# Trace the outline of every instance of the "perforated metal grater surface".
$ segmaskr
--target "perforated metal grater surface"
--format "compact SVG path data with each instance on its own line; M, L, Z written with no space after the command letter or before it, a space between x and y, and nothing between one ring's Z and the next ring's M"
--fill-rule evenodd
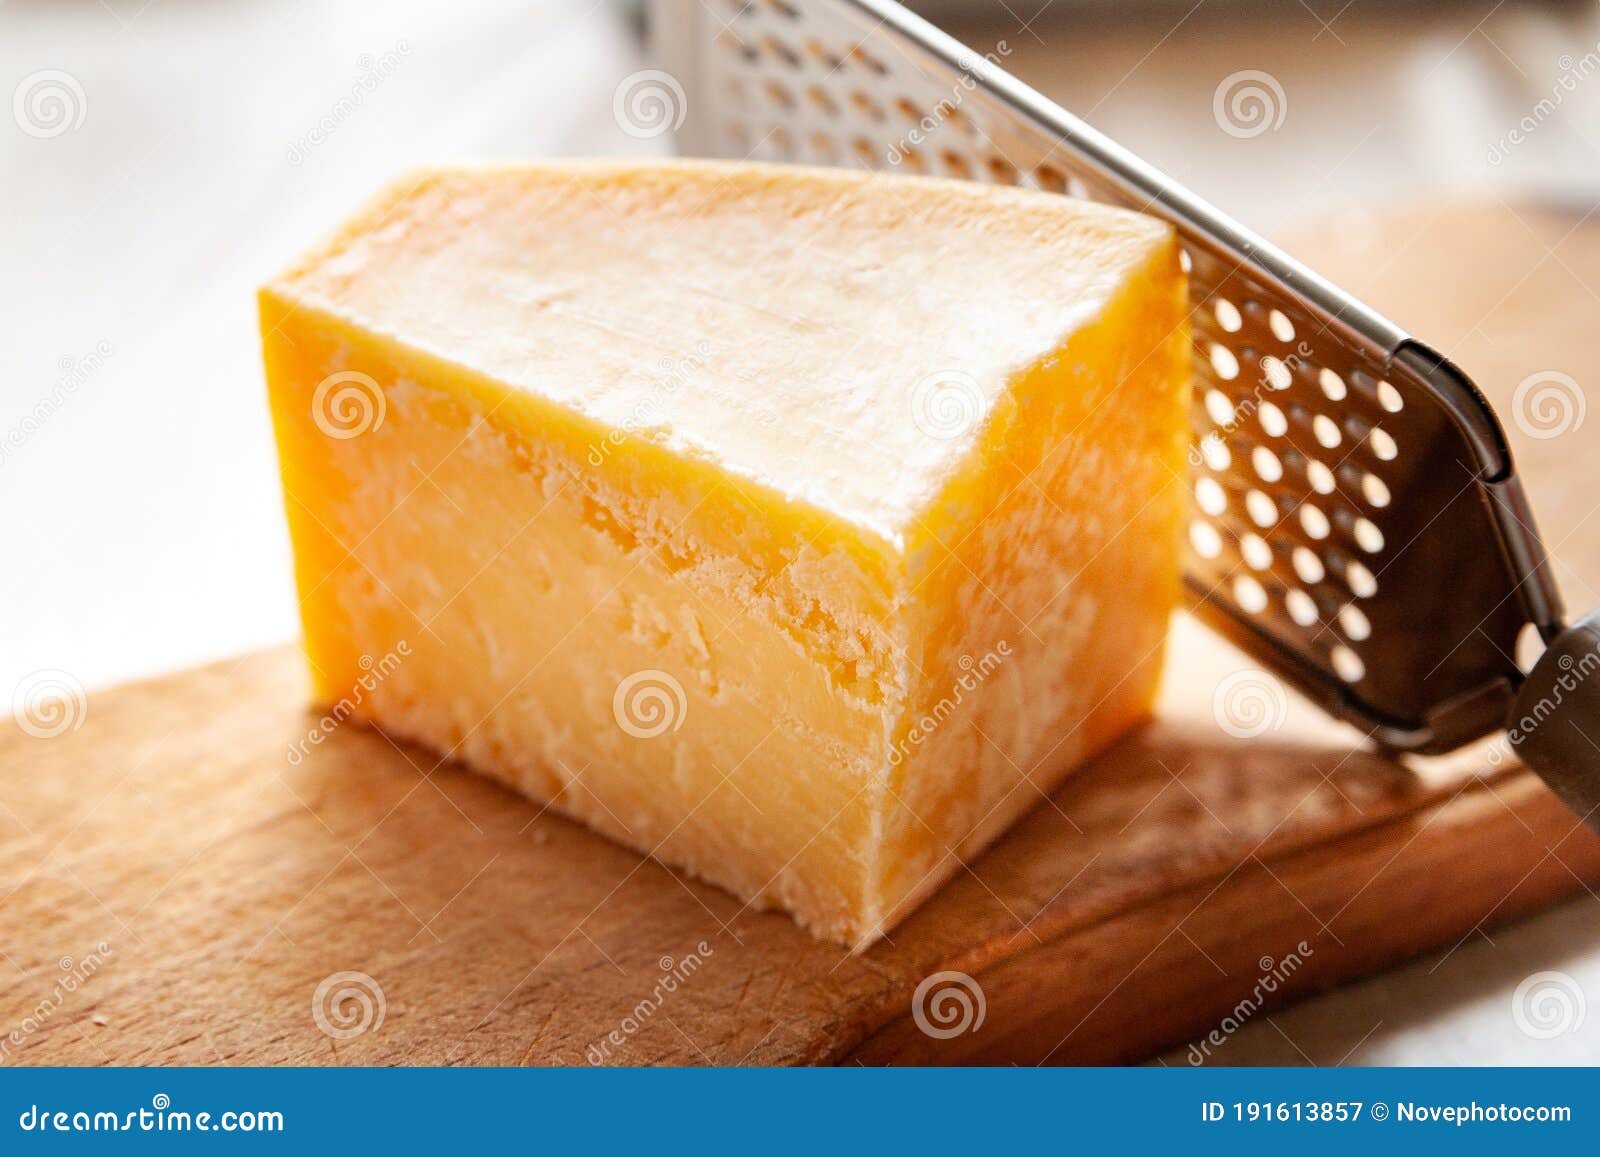
M1178 227L1191 280L1195 389L1191 454L1193 505L1185 576L1197 615L1322 704L1393 749L1437 753L1507 726L1557 674L1557 659L1600 646L1600 620L1564 630L1560 600L1500 427L1484 398L1463 374L1431 350L1005 73L998 52L980 56L889 0L655 0L651 15L661 63L685 89L679 149L687 154L850 166L1022 185L1152 213ZM1549 724L1511 734L1521 753L1575 809L1592 820L1600 797L1596 760L1565 727ZM1527 678L1515 663L1519 635L1530 622L1549 645L1543 660Z

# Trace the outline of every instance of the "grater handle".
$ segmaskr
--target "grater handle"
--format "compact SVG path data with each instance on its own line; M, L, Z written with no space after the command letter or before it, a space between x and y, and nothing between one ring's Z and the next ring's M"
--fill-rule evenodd
M1600 833L1600 610L1556 634L1516 694L1507 734L1516 753L1588 827Z

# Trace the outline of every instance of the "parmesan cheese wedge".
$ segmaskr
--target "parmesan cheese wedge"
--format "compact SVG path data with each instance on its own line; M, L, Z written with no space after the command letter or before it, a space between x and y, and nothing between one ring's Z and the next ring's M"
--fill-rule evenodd
M428 171L400 182L259 294L267 374L315 694L395 736L424 744L760 907L783 907L815 934L861 947L881 935L1080 764L1149 713L1177 588L1187 402L1186 287L1172 230L1149 218L1048 194L958 182L757 164L572 164Z

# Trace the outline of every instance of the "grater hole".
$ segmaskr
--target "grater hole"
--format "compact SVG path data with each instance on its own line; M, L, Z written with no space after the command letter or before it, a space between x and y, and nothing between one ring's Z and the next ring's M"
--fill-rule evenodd
M748 154L751 145L749 133L745 126L739 122L727 125L724 131L724 136L737 151Z
M1257 580L1248 575L1240 575L1233 580L1233 591L1236 603L1249 614L1258 614L1265 610L1268 602L1265 590Z
M1286 343L1294 339L1296 331L1292 322L1283 312L1277 309L1272 309L1268 315L1269 327L1274 336L1280 341Z
M812 85L807 90L807 97L813 106L830 117L835 117L839 115L840 107L835 99L825 89L818 85Z
M878 153L872 142L863 137L857 137L852 143L852 150L864 166L868 168L875 168L878 160Z
M812 38L803 45L805 53L820 65L832 72L842 67L844 61L838 54L831 51L819 40Z
M1231 349L1219 343L1212 343L1209 353L1210 360L1214 370L1219 377L1226 381L1231 381L1237 378L1239 371L1239 364L1236 356Z
M1313 504L1303 503L1299 509L1299 519L1302 527L1311 538L1318 540L1326 539L1331 532L1331 524L1326 513Z
M766 36L762 42L762 48L769 54L779 59L792 68L798 69L802 67L803 63L801 56L791 47L787 43L775 36Z
M1264 402L1258 407L1257 416L1263 430L1271 437L1283 437L1288 429L1288 421L1283 411L1272 402Z
M966 157L952 150L946 150L941 153L941 161L947 171L956 176L965 179L971 179L973 175L972 166Z
M1265 383L1272 389L1281 391L1289 388L1292 383L1292 374L1287 365L1280 359L1274 356L1269 355L1262 358L1260 363Z
M1347 683L1359 682L1365 675L1364 663L1354 651L1341 643L1331 648L1329 656L1336 674Z
M1256 525L1264 529L1273 527L1278 520L1279 513L1276 504L1264 491L1253 489L1246 494L1246 510L1249 516Z
M1221 390L1212 389L1207 391L1204 401L1206 413L1217 426L1229 426L1236 420L1236 409L1233 402Z
M1303 582L1314 585L1322 582L1326 575L1326 570L1320 558L1307 547L1297 546L1292 553L1292 562L1296 573Z
M1340 401L1346 398L1348 390L1343 378L1333 370L1325 367L1319 372L1319 383L1325 396L1331 401Z
M1327 415L1319 414L1314 418L1312 426L1313 434L1319 444L1328 449L1336 448L1342 442L1342 434L1336 422Z
M1204 437L1199 445L1202 459L1209 468L1219 472L1228 469L1232 461L1232 455L1225 443L1214 430Z
M790 20L799 20L802 14L797 6L789 0L765 0L767 6L779 15Z
M1332 494L1336 488L1336 479L1332 470L1325 464L1318 460L1311 459L1307 461L1306 470L1307 478L1315 492L1322 495Z
M1039 187L1044 190L1057 193L1065 193L1067 184L1067 180L1064 174L1053 165L1043 164L1036 167L1034 171L1035 180Z
M810 138L810 144L813 153L819 160L830 163L836 158L837 150L835 143L832 137L825 133L813 133Z
M1285 596L1285 606L1292 620L1301 627L1308 628L1316 624L1320 616L1315 602L1307 592L1298 588L1291 588Z
M785 85L775 80L768 80L763 86L763 91L771 103L785 110L791 110L796 106L796 101L792 91Z
M1189 532L1191 543L1197 554L1206 559L1216 559L1221 553L1223 544L1220 534L1211 523L1200 520L1195 520L1190 523Z
M1376 457L1384 461L1393 461L1398 455L1398 447L1393 437L1386 431L1379 427L1374 427L1368 434L1368 443Z
M886 118L886 114L881 104L864 91L856 90L851 95L851 102L857 111L875 122L883 122Z
M733 31L725 31L716 36L716 42L732 55L737 56L748 64L754 64L759 61L759 51L755 46L745 41Z
M1338 618L1340 626L1348 638L1357 642L1366 640L1371 634L1371 627L1369 619L1354 603L1345 605L1340 611Z
M1273 554L1270 546L1262 537L1252 532L1247 532L1240 539L1241 555L1249 566L1258 571L1264 571L1270 568L1273 560Z
M1378 527L1368 519L1361 517L1354 521L1352 529L1357 544L1365 551L1370 554L1375 554L1381 552L1384 546L1384 537Z
M1369 569L1358 561L1351 560L1346 566L1345 573L1347 583L1352 592L1359 598L1369 598L1376 594L1378 585L1375 577Z
M1018 185L1021 181L1021 175L1016 166L1004 158L992 155L987 162L987 166L990 177L996 184L1011 185Z
M1227 509L1227 497L1221 486L1214 478L1202 477L1195 483L1195 495L1197 504L1206 513L1214 517L1222 514Z
M1391 500L1391 494L1386 484L1376 475L1369 473L1364 475L1361 481L1361 488L1363 495L1372 506L1379 508L1387 507Z
M1242 328L1243 320L1239 310L1235 304L1226 298L1218 297L1213 307L1213 311L1218 323L1225 332L1236 333Z
M881 76L887 75L890 71L887 65L875 56L864 49L861 45L857 44L849 51L847 59L860 65L876 75Z
M1383 409L1391 413L1399 413L1403 408L1403 400L1397 389L1385 379L1377 384L1377 398Z
M927 172L927 162L920 150L910 146L903 146L901 150L902 163L911 170L919 174Z
M1282 463L1276 454L1265 446L1256 446L1252 452L1252 464L1257 475L1267 483L1276 483L1282 479L1284 473Z

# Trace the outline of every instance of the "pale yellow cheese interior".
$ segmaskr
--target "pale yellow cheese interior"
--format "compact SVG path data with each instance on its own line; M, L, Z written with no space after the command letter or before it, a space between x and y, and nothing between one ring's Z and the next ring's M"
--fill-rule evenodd
M1171 230L1146 218L1041 193L789 167L677 163L560 165L428 172L402 181L260 295L264 344L309 654L318 696L516 786L630 845L717 882L756 906L781 906L818 934L861 946L881 934L1082 760L1148 712L1176 590L1187 360L1184 283Z

